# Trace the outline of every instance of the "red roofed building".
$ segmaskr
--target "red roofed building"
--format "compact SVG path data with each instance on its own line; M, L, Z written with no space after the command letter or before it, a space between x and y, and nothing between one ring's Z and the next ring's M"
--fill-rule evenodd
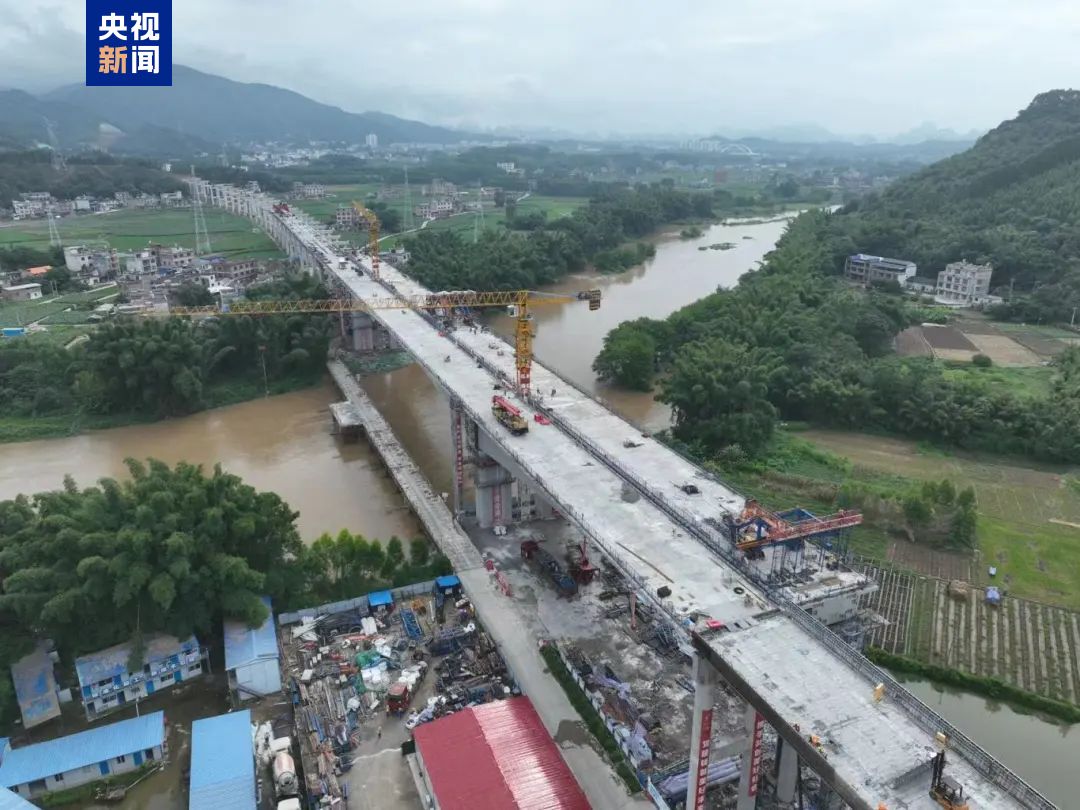
M417 758L425 781L438 810L589 810L590 805L554 742L527 697L516 697L470 708L419 726L414 730Z

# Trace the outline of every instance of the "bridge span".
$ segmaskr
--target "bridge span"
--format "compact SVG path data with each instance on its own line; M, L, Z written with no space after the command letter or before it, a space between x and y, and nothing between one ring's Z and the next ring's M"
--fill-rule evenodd
M707 767L712 710L712 689L719 675L747 701L754 716L772 726L782 741L777 792L792 794L800 760L819 774L848 806L869 810L938 807L929 795L930 761L947 739L949 775L965 787L971 808L1054 808L1052 803L825 626L854 615L860 593L871 587L858 573L823 564L813 576L776 582L774 559L750 562L737 553L724 528L724 516L741 510L744 497L695 464L647 436L538 363L533 370L535 396L519 404L530 421L530 432L515 437L498 424L490 410L494 386L514 379L513 349L488 332L439 331L432 315L414 310L381 310L353 315L353 339L361 346L377 322L405 347L449 397L451 430L458 451L464 442L474 451L477 518L483 527L512 521L515 486L521 511L533 501L541 518L554 510L574 523L677 629L695 662L695 703L688 808L703 807L704 783L699 797L693 787ZM378 282L371 277L369 259L357 256L337 236L299 212L277 213L269 196L194 180L191 188L202 200L250 218L287 251L340 292L362 301L429 291L384 262ZM738 810L755 807L754 733L748 733ZM725 630L705 635L705 619L723 621ZM462 454L456 451L455 488L461 485ZM552 424L533 423L533 413L542 413ZM683 490L686 483L694 483L696 495Z

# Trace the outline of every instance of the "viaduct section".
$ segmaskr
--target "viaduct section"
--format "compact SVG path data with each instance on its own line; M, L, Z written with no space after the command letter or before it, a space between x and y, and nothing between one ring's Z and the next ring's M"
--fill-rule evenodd
M695 690L688 809L703 808L709 760L714 688L720 677L748 703L739 792L739 810L755 807L762 725L771 725L781 740L777 781L780 801L794 799L799 761L816 771L846 805L863 810L939 807L929 794L931 760L946 747L948 774L964 786L971 808L1054 808L1052 803L816 619L855 598L866 583L853 573L839 573L797 586L774 587L762 568L739 555L725 529L725 517L739 514L745 499L716 478L610 412L544 366L533 364L534 389L542 394L518 401L532 428L524 435L510 435L490 411L493 387L513 380L513 349L488 333L439 331L435 317L419 310L379 310L353 315L353 344L362 349L382 329L414 357L448 397L454 449L455 508L460 509L464 442L473 450L478 522L485 527L556 513L573 522L674 627L694 661ZM251 219L306 269L319 275L338 294L363 301L429 292L399 271L383 263L379 280L372 279L369 260L301 212L287 211L268 196L195 179L191 189L202 201ZM706 619L723 621L725 632L705 634ZM550 424L534 423L533 415L542 414Z

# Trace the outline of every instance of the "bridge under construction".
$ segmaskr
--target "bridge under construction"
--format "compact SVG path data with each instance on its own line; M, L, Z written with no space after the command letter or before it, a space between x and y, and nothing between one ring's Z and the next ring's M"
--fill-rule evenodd
M790 543L759 543L739 534L738 520L747 516L777 532L777 517L765 513L707 471L635 428L539 363L531 368L532 393L513 395L517 371L513 349L484 330L447 330L430 311L406 308L347 313L355 348L373 346L375 330L385 330L417 360L450 401L448 419L454 442L454 508L460 511L466 466L471 467L476 497L476 518L481 526L503 527L515 519L560 516L573 523L637 590L637 597L667 619L693 661L694 703L687 807L704 808L716 685L721 678L748 704L738 803L739 810L755 807L760 764L760 728L767 722L780 738L776 794L781 801L794 801L800 763L813 769L847 806L869 810L942 807L928 791L938 752L947 750L949 777L964 786L969 808L1051 808L1055 806L971 739L931 710L831 629L857 616L859 601L874 585L821 548L816 559L789 563ZM374 278L370 258L358 255L326 227L264 195L195 179L191 189L197 199L249 218L339 295L365 302L433 294L386 262ZM518 435L507 430L491 409L496 386L531 425ZM468 466L463 447L472 451Z

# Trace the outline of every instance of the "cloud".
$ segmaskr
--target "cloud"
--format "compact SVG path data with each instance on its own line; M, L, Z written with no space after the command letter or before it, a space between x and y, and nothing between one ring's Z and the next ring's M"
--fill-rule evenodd
M705 133L721 128L761 127L811 121L840 132L884 134L902 131L927 119L959 129L990 126L1025 105L1038 92L1067 84L1078 73L1075 40L1080 30L1080 5L1064 0L1031 0L1022 4L1000 0L786 0L737 4L676 0L663 4L642 0L552 0L538 5L506 0L414 0L408 3L297 3L293 0L185 0L174 4L176 61L236 79L276 84L352 110L378 109L437 122L542 126L562 129ZM82 78L83 0L0 0L0 84L36 89Z

